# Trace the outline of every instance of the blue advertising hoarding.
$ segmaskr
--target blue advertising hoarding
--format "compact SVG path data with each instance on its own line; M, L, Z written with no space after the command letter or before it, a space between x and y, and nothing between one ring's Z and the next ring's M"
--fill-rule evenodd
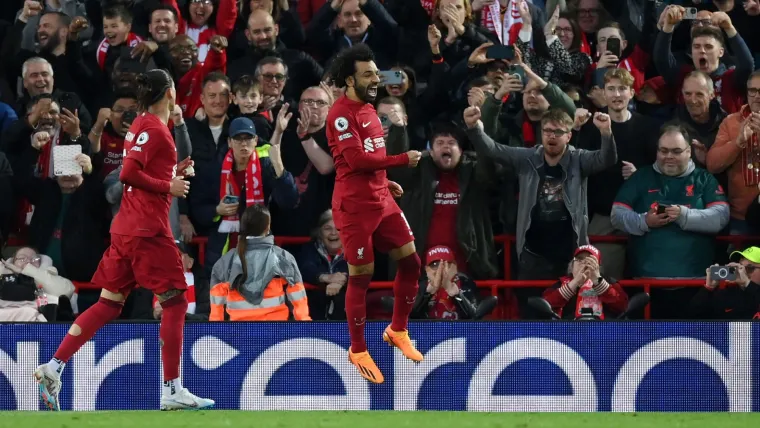
M385 323L367 323L367 337L372 355L386 377L383 385L368 384L347 361L348 336L345 323L199 323L186 325L182 368L183 384L196 394L216 400L217 408L255 410L373 410L573 411L760 411L760 322L412 322L409 331L426 360L416 365L380 340ZM62 408L67 410L158 409L161 380L161 364L157 323L120 323L108 325L68 363L63 375ZM32 372L36 366L50 358L69 326L61 324L0 324L0 410L40 410Z

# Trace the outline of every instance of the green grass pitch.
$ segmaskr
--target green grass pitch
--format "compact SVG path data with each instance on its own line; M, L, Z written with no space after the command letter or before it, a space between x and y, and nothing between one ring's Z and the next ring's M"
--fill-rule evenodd
M760 413L731 414L727 413L568 413L478 413L456 412L401 412L381 411L359 412L267 412L226 411L176 412L141 411L101 411L97 412L0 412L0 428L79 428L100 427L115 428L126 427L148 428L152 427L169 428L242 428L246 427L265 428L336 428L340 427L363 428L412 428L591 428L595 427L612 428L685 428L698 427L743 428L760 426Z

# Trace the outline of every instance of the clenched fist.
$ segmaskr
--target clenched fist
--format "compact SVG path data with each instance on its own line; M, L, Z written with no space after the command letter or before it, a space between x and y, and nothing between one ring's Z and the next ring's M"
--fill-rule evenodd
M421 157L421 152L413 150L406 152L407 156L408 154L409 162L408 166L411 167L416 167Z
M612 135L611 126L611 120L608 114L598 112L594 114L594 118L593 123L599 130L602 136L608 137Z
M472 106L465 109L463 115L466 126L471 129L479 125L481 116L481 112L480 107Z

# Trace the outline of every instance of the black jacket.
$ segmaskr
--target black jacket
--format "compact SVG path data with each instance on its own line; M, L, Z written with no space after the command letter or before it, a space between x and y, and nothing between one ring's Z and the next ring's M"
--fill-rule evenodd
M13 172L10 163L4 153L0 151L0 248L2 246L9 233L12 220L15 213L15 208L13 186Z
M737 320L760 319L760 285L751 281L745 289L741 289L739 286L731 285L723 289L710 290L705 287L701 288L697 294L693 297L690 303L690 311L693 316L700 319L728 319Z
M456 278L460 290L460 294L449 298L456 308L458 319L473 319L478 308L477 289L475 282L466 275L459 273ZM430 306L436 303L432 301L434 296L426 292L427 284L427 278L423 277L419 282L418 287L418 294L415 300L410 316L413 319L426 319L430 318L429 312Z
M494 278L498 273L493 242L493 233L488 203L490 183L493 179L493 169L489 162L478 159L476 154L471 152L463 152L460 163L457 167L460 196L457 215L457 233L461 248L465 253L468 271L477 279ZM415 235L415 245L420 256L424 257L438 176L438 170L429 154L425 153L416 168L396 169L390 171L390 178L399 182L404 190L400 205Z
M287 101L300 99L300 95L306 88L319 85L324 71L320 64L308 54L302 51L286 48L282 42L278 40L275 51L264 51L249 47L244 56L233 61L228 65L227 74L231 81L234 82L243 75L253 76L260 60L268 56L280 57L288 68L288 79L283 94Z
M396 63L398 51L399 29L398 24L378 0L368 0L361 9L372 23L366 33L363 42L371 48L375 56L375 62L381 70L387 70ZM307 44L315 48L322 64L329 64L334 56L344 49L352 45L342 29L332 28L332 24L338 16L338 12L331 8L331 2L326 2L324 6L316 12L306 30Z
M92 175L86 175L83 184L72 194L69 207L63 220L61 250L64 270L61 274L74 281L90 281L107 246L106 241L110 222L108 206L101 181ZM29 229L29 244L44 253L50 243L62 205L62 193L56 179L44 179L28 176L18 178L17 185L21 192L35 208Z
M335 296L327 296L325 292L326 284L319 281L319 275L342 272L348 274L348 265L342 254L328 260L327 252L321 242L313 240L302 247L296 258L304 283L320 288L316 290L307 290L307 296L310 316L315 320L329 320L346 319L345 310L345 299L346 285L342 288L339 294Z

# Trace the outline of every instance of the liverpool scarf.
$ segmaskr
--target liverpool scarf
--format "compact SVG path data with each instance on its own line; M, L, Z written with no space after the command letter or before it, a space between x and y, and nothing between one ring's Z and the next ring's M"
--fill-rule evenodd
M750 139L744 149L742 149L741 156L742 168L745 186L750 187L756 187L760 181L760 146L758 140L757 134L753 133ZM747 120L752 112L749 105L744 105L740 111L743 120Z
M108 40L104 38L99 45L96 53L97 57L97 63L101 70L105 70L106 60L107 54L111 46L108 42ZM135 34L130 32L127 36L126 43L129 48L133 48L143 41L141 37Z
M263 182L262 177L260 160L257 151L253 150L245 171L245 205L246 207L256 204L264 204L264 199ZM234 168L235 163L232 149L230 149L227 154L223 162L222 169L222 174L220 182L220 202L227 195L240 195L240 189L235 179ZM239 223L239 216L237 214L223 217L218 230L221 233L228 233L239 232L240 228Z

